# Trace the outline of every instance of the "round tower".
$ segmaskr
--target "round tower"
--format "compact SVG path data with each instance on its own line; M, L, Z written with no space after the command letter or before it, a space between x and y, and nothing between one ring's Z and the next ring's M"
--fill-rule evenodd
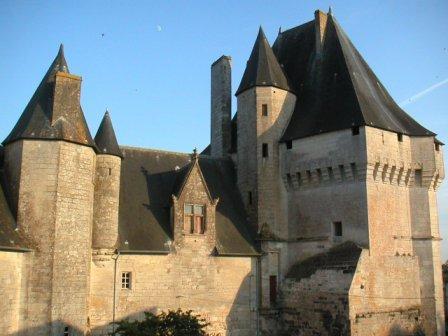
M98 153L96 163L95 188L94 207L94 215L92 241L92 247L95 249L115 249L118 236L118 218L121 166L122 154L119 148L109 113L106 111L95 138L98 149Z

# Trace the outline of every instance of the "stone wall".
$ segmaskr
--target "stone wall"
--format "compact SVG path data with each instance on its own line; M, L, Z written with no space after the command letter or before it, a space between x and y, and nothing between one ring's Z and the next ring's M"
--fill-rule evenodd
M211 69L211 139L210 143L211 149L211 155L215 157L222 157L227 155L231 145L231 90L231 60L230 56L222 56L212 64Z
M223 336L228 335L251 336L255 334L256 325L255 306L255 259L242 257L213 257L200 237L187 237L185 243L191 246L168 255L119 255L117 263L116 294L116 321L126 318L141 319L144 311L158 312L178 309L191 310L205 318L211 323L209 331ZM112 321L113 311L113 295L114 261L110 257L110 261L100 266L92 264L92 289L90 315L91 330L94 335L106 335L111 328L108 323ZM121 272L131 272L132 282L131 289L121 289Z
M98 155L96 161L95 188L94 214L92 248L112 248L116 247L118 235L118 220L119 198L120 186L121 164L121 158L116 156L108 155Z
M24 301L23 312L24 319L22 327L24 334L35 335L60 335L66 326L70 326L73 335L81 334L85 329L88 303L91 235L93 210L93 188L95 153L91 148L61 141L46 141L24 140L6 146L5 161L9 162L4 168L21 170L17 200L17 221L19 229L33 241L36 250L30 263L27 291ZM7 175L15 175L12 171Z
M349 292L350 320L352 335L371 335L386 336L392 334L396 330L411 331L418 327L422 321L420 311L421 303L419 269L419 261L417 257L408 255L388 256L377 256L371 255L369 250L363 250L361 254Z
M23 310L24 305L23 304L26 292L26 277L27 263L29 259L29 254L25 253L0 251L0 295L1 299L0 310L0 335L16 335L20 329L24 311Z

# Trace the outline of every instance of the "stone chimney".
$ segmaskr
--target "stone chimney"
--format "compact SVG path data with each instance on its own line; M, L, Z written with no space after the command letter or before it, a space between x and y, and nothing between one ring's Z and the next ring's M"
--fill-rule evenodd
M215 157L225 157L230 149L231 147L231 56L222 56L211 65L211 155Z
M53 106L52 125L59 121L62 121L66 123L69 121L76 120L80 112L80 103L81 77L63 72L56 72L55 77Z
M316 44L315 42L316 48L316 55L319 59L320 58L322 54L327 24L327 20L328 18L327 14L326 14L320 10L316 10L315 13L315 30Z

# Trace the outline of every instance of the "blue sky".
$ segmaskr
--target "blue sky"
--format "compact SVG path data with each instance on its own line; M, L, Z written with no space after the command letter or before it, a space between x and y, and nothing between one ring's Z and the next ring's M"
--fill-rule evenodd
M189 152L195 147L202 149L209 142L210 76L210 63L223 54L233 57L233 90L237 87L260 25L262 25L269 40L273 43L279 27L286 29L311 20L315 9L327 10L331 4L335 16L358 49L397 102L407 103L404 109L426 127L439 134L440 140L448 144L448 19L448 1L291 1L34 1L2 0L0 4L0 111L0 138L4 139L14 125L54 57L61 42L65 44L65 52L71 73L83 76L82 104L91 132L95 133L105 109L109 108L120 144ZM448 187L446 182L439 191L440 224L443 238L448 239ZM442 250L444 259L448 259L448 242L444 240ZM421 92L439 83L443 83L420 96Z

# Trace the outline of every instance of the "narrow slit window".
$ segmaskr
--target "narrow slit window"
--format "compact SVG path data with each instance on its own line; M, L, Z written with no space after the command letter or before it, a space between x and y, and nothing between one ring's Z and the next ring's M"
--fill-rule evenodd
M352 134L352 136L359 135L359 128L360 127L356 126L351 128Z
M418 186L422 186L422 170L420 169L416 169L415 172L415 185Z
M131 289L131 282L132 276L131 272L122 272L121 283L121 288L124 289Z
M287 142L286 140L286 148L288 149L292 149L292 140L288 140Z
M440 150L440 144L439 143L435 143L435 150L438 151Z
M268 108L267 104L262 104L262 116L268 116Z
M343 233L342 228L342 222L338 221L334 222L333 223L333 233L335 237L342 237Z
M253 200L252 193L250 190L248 193L248 201L249 205L252 205L253 204Z
M109 176L112 175L112 168L109 168L108 170Z
M263 143L262 146L262 157L266 157L264 158L268 157L268 145L267 143Z
M402 142L403 140L403 134L402 133L398 133L397 136L398 142Z
M271 305L275 305L277 302L277 276L273 275L272 274L269 278L269 293L270 301Z

